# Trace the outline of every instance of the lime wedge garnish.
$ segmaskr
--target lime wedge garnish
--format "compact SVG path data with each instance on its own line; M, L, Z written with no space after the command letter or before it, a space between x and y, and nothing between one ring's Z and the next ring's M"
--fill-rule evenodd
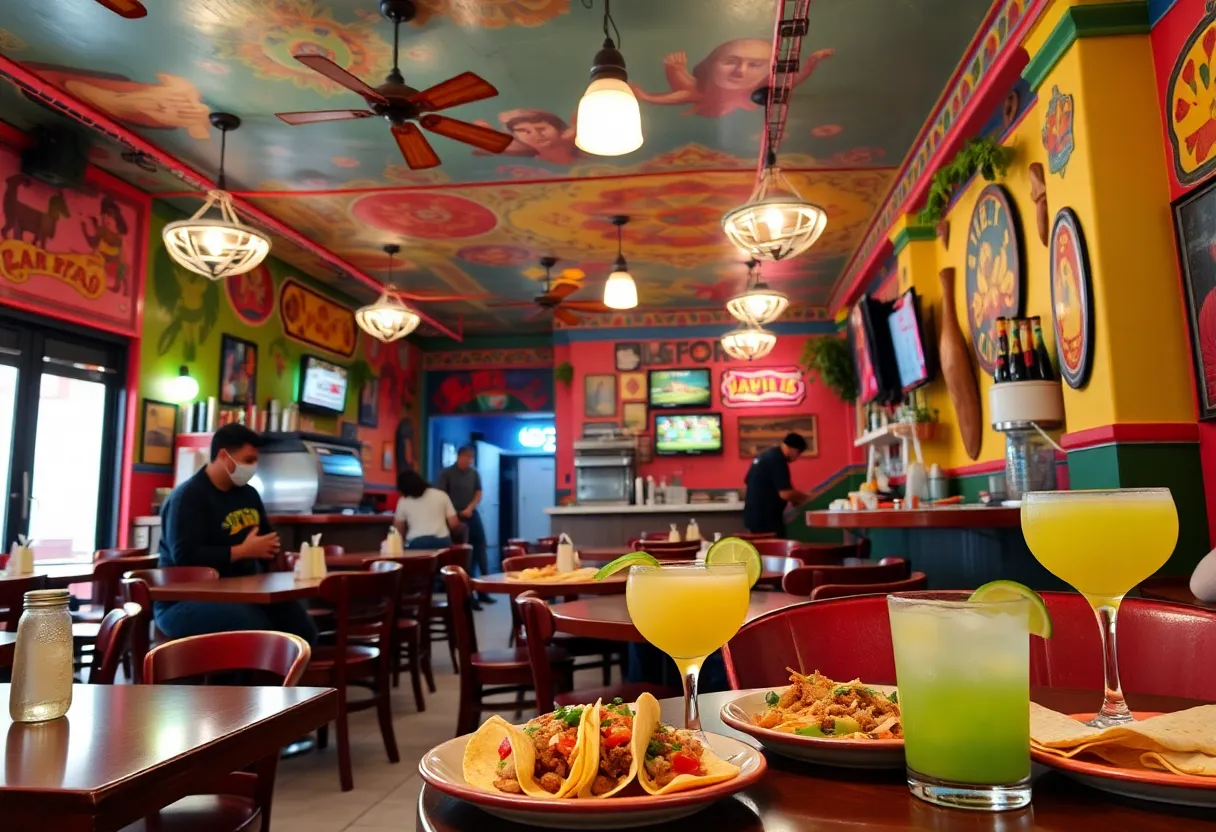
M713 543L708 550L705 559L706 564L737 563L745 564L750 586L754 586L761 577L762 569L762 562L758 551L752 543L737 537L728 537Z
M1007 580L996 580L983 585L973 592L968 601L995 602L1009 601L1025 598L1029 603L1029 633L1044 638L1050 638L1052 634L1052 620L1041 595L1023 584Z
M616 558L598 570L593 578L598 581L602 580L622 570L634 565L661 566L660 562L647 552L635 551Z

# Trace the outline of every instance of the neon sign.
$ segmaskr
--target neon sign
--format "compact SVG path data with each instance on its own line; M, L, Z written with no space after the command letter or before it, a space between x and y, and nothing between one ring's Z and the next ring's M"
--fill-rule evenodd
M802 371L796 367L757 369L737 369L731 368L723 370L720 388L722 403L729 407L761 406L784 407L797 405L805 401L806 385Z
M525 448L551 453L556 453L556 431L554 426L539 427L529 426L520 429L517 438L518 443Z

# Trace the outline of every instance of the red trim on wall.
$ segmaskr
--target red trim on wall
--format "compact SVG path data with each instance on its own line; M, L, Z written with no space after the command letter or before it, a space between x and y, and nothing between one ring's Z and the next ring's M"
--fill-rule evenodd
M1062 435L1060 445L1069 451L1078 450L1111 444L1140 443L1194 443L1199 441L1199 432L1197 423L1135 423L1107 425Z

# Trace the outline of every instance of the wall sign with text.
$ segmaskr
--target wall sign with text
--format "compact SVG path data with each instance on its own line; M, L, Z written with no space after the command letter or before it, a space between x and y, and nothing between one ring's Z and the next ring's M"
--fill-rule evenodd
M778 368L740 369L731 368L723 370L720 388L722 404L729 407L785 407L797 405L803 402L806 396L806 384L803 373L798 367L782 367Z

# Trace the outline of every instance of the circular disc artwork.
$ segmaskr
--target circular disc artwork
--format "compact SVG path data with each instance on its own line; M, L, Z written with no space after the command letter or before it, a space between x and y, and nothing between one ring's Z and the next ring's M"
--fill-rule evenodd
M475 202L455 195L432 192L405 193L389 192L372 194L358 199L350 208L353 217L379 230L419 239L463 239L483 235L497 226L498 218L494 213Z
M1074 212L1068 208L1063 208L1056 214L1050 240L1050 282L1052 306L1052 323L1056 341L1058 361L1062 378L1073 388L1080 388L1087 382L1093 361L1093 329L1092 288L1087 252L1079 223Z
M257 326L268 320L274 309L275 301L275 289L272 277L264 262L246 273L230 277L223 281L231 307L238 317L247 324Z
M1212 75L1216 67L1216 7L1211 7L1199 22L1181 48L1167 82L1169 130L1175 176L1180 184L1189 185L1204 179L1216 164L1216 118L1213 114L1213 106L1216 102L1216 82Z
M994 327L996 318L1021 316L1024 276L1021 259L1022 239L1017 216L1006 192L1001 186L993 184L984 188L977 201L968 226L965 278L966 313L974 351L981 370L991 376L996 366L997 346Z

